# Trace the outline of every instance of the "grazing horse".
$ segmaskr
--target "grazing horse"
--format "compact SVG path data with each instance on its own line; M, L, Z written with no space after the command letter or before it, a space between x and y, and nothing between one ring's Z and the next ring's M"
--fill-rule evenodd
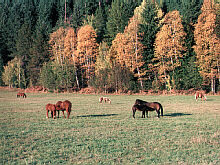
M163 108L161 104L157 102L148 102L138 99L136 99L135 103L132 108L133 114L133 118L135 118L135 114L136 110L142 111L142 118L145 118L145 111L146 113L147 118L148 116L148 111L156 111L158 115L158 118L160 118L160 110L161 112L161 116L163 116Z
M204 93L204 92L197 91L195 94L195 98L197 102L198 98L201 98L202 102L204 97L205 102L207 98L205 94Z
M21 97L26 98L27 97L25 93L18 92L17 94L17 98Z
M100 96L99 101L101 104L103 100L106 104L107 101L110 105L111 104L111 100L107 97L101 97Z
M67 114L67 118L69 118L71 110L72 104L70 101L66 100L64 102L60 101L59 100L56 104L56 109L58 112L58 119L59 117L59 111L63 111L62 112L65 119L64 111L66 110Z
M51 111L51 115L54 120L56 117L56 108L55 104L50 104L50 103L46 105L46 109L47 113L46 114L46 118L48 118L48 112Z

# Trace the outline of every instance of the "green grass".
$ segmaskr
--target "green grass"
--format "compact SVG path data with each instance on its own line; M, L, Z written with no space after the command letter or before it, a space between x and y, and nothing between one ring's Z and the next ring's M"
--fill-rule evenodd
M98 103L99 95L61 94L47 94L27 93L27 99L16 98L16 92L10 91L0 90L0 163L3 164L220 164L219 144L220 134L219 128L220 124L220 96L208 96L208 100L205 102L200 101L196 102L193 96L147 96L125 95L109 95L112 101L112 105ZM165 117L158 119L156 112L149 112L149 118L141 119L141 112L137 112L134 120L132 116L131 108L136 98L138 98L148 101L158 101L163 105ZM61 112L61 118L57 119L46 119L46 114L45 105L48 103L55 103L59 100L63 101L66 99L70 100L73 105L72 111L69 119L64 119Z

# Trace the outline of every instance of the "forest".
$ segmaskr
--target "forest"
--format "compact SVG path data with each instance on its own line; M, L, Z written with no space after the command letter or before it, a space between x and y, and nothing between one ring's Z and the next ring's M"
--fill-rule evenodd
M34 86L41 86L50 91L78 91L89 86L100 92L110 93L115 92L138 92L148 90L158 91L163 90L183 90L196 89L214 93L219 91L220 73L220 47L219 36L220 8L218 0L97 0L0 0L0 85L12 88L26 88Z

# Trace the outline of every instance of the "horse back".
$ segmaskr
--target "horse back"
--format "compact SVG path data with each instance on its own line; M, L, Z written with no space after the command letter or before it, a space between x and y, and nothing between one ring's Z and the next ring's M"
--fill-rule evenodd
M68 110L67 109L70 111L71 111L72 104L69 100L65 100L62 104L64 109Z
M46 110L53 111L55 111L56 110L56 106L54 104L50 104L50 103L46 105Z
M157 102L148 102L150 103L146 103L144 104L150 108L148 109L153 111L154 110L161 110L159 109L163 106L159 103Z

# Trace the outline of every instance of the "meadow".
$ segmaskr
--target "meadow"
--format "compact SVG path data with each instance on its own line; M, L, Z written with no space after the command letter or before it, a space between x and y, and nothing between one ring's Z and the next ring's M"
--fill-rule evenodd
M220 164L220 96L208 96L208 100L205 103L200 100L196 102L193 96L180 95L176 96L124 95L107 95L112 100L112 104L101 104L97 101L101 95L72 94L38 93L27 93L27 99L16 98L16 91L0 90L0 164L105 164ZM164 111L164 117L158 118L156 112L149 112L149 118L141 118L141 112L136 112L136 118L133 120L131 108L137 98L147 101L158 101L163 105ZM50 103L55 103L59 100L63 101L69 99L73 105L70 119L64 119L61 112L59 119L46 118L45 104Z

